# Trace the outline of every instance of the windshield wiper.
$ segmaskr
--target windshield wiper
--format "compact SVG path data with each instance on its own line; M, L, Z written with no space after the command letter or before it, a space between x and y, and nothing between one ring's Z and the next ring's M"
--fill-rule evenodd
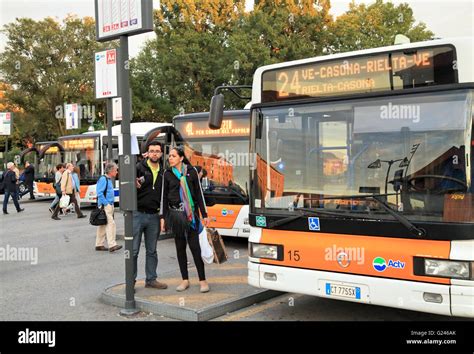
M381 205L386 212L391 215L405 227L414 235L418 237L423 237L426 235L426 231L422 228L417 227L409 220L404 216L395 211L384 201L378 198L378 196L368 195L364 195L362 196L339 196L331 198L319 198L322 199L370 199L374 200ZM299 215L292 216L275 221L268 224L268 228L272 228L286 224L303 217L324 215L337 216L347 216L348 212L343 213L335 212L321 211L317 211L307 208L297 208L294 210L306 211L304 212L300 212ZM350 217L355 219L356 217L350 214Z
M372 199L379 203L384 209L404 226L414 235L418 237L422 237L426 236L426 232L423 228L419 228L414 225L411 221L401 214L394 210L384 201L375 196L370 196L371 200ZM369 198L370 197L365 197L365 198Z

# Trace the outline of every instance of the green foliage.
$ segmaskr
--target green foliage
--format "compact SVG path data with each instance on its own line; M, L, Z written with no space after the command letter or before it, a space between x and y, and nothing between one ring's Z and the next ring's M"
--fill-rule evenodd
M6 91L5 101L20 108L20 112L15 114L14 130L12 137L14 145L20 145L24 139L32 141L45 140L55 140L58 136L68 134L65 130L65 121L60 109L65 103L78 103L82 105L95 105L96 113L102 108L94 99L93 83L94 68L93 53L102 49L106 46L97 42L95 36L95 24L91 18L80 19L69 15L63 22L59 23L52 18L36 21L26 18L21 18L5 26L3 31L7 37L6 49L0 56L0 69L4 81L11 87ZM84 118L83 122L84 130L87 129L88 123Z
M396 34L402 34L408 37L413 42L432 39L434 35L431 31L427 30L426 25L422 23L417 24L412 11L408 4L402 3L396 6L392 3L378 0L370 5L351 3L347 12L339 17L332 26L330 52L342 52L391 45L393 44Z

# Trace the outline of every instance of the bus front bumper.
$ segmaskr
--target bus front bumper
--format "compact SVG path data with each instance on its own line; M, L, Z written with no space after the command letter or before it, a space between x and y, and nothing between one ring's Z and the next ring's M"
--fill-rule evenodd
M474 282L470 282L466 285L454 285L436 284L365 276L285 267L248 262L248 283L255 287L335 299L390 307L430 313L451 316L458 316L474 318ZM347 288L358 289L358 298L328 295L328 290L331 286L335 286L339 289ZM434 296L439 302L431 302Z

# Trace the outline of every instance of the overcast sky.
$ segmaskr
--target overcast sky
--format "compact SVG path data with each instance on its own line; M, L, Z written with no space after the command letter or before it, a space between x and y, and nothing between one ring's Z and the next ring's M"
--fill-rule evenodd
M416 20L426 23L427 27L434 32L437 37L474 36L474 0L392 0L395 5L406 1L413 9ZM28 17L37 20L50 16L62 20L69 13L76 14L81 17L86 16L94 17L94 0L0 0L0 27L7 23L12 22L18 17ZM148 33L129 37L129 44L130 56L136 55L147 38L152 38L154 34ZM331 13L336 17L347 11L350 0L331 0ZM0 52L5 47L5 36L0 35ZM253 0L247 0L247 10L251 9L253 5ZM153 0L155 9L159 7L159 0ZM366 1L356 0L356 3L372 3L375 1Z

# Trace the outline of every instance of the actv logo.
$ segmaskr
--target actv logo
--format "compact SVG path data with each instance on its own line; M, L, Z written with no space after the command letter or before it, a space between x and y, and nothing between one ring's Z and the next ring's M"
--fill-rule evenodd
M373 261L373 266L376 271L381 272L385 271L387 268L404 269L405 265L405 263L398 260L395 261L390 259L387 264L385 259L381 257L375 257Z

